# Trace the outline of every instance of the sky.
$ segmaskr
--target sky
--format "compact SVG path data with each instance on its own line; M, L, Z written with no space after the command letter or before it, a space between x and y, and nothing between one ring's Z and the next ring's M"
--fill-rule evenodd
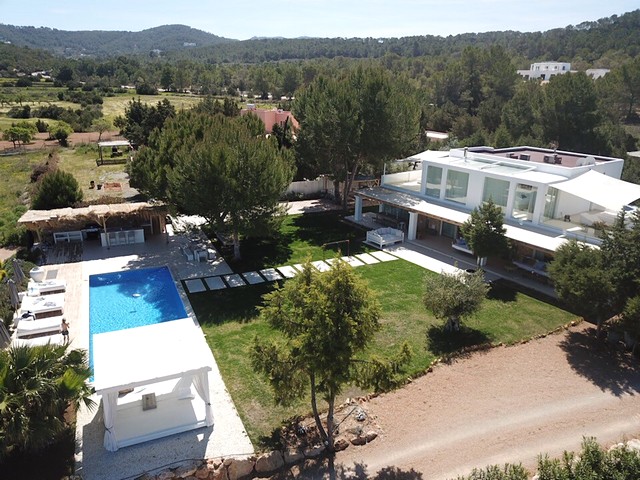
M137 31L168 24L182 24L223 37L244 40L253 37L281 37L292 38L304 36L317 37L400 37L416 35L454 35L462 33L513 30L525 32L549 30L625 13L640 8L638 0L353 0L170 0L113 0L105 1L83 0L0 0L0 23L21 26L49 27L64 30L118 30Z

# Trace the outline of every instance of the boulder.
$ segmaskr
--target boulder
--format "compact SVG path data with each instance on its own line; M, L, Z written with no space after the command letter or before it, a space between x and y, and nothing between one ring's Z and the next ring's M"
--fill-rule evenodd
M358 436L353 437L350 439L350 443L355 446L359 446L364 445L367 443L366 436L362 435L358 435Z
M349 443L346 439L342 438L338 438L334 443L334 450L336 451L340 451L344 450L349 447Z
M229 480L237 480L250 475L253 471L255 464L255 460L252 456L248 458L234 459L226 459L224 463L226 467L227 473Z
M626 445L629 450L634 450L632 451L640 452L640 440L636 439L633 439L626 442Z
M290 465L296 464L301 461L305 458L303 453L296 449L286 449L283 456L285 464Z
M284 460L282 454L278 451L273 451L262 454L258 457L255 463L255 470L258 476L268 476L272 473L280 469L284 464Z
M222 465L213 472L213 474L209 477L213 480L228 480L227 469L224 465Z
M185 478L194 475L200 464L200 462L194 461L191 461L183 463L174 470L174 476L178 478Z
M323 445L317 445L312 447L311 447L304 450L304 454L305 458L316 458L322 455L322 454L325 450L325 446Z

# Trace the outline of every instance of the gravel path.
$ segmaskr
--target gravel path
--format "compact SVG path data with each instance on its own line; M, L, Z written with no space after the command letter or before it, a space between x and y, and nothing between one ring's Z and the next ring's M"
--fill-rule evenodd
M640 372L634 360L617 350L595 341L593 327L584 324L565 332L517 346L497 348L435 367L432 373L420 378L401 390L372 399L367 407L384 431L383 435L367 446L348 449L338 455L337 462L347 467L360 463L371 476L385 467L394 467L406 472L412 469L423 474L424 480L449 479L469 472L475 467L508 462L520 462L530 469L535 469L537 454L546 452L555 457L565 450L578 450L583 436L595 436L600 443L612 443L640 434Z

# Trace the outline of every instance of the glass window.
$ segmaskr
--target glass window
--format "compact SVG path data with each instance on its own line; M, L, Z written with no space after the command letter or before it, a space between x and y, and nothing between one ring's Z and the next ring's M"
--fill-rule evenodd
M445 198L448 200L464 204L466 203L469 175L468 173L452 170L448 170L447 176Z
M509 182L488 177L486 177L484 182L483 201L487 203L490 199L497 205L503 207L507 206L509 187Z
M558 189L553 187L549 187L547 193L545 196L544 221L553 219L555 215L556 205L557 201Z
M525 184L517 184L513 209L512 213L512 217L520 221L532 221L536 201L537 191L537 187Z
M442 167L428 166L427 173L427 178L426 195L432 197L439 198L442 178Z

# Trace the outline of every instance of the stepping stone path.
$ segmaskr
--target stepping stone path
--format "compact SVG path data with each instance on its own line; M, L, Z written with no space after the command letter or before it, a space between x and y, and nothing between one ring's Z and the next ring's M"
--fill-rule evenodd
M379 260L368 253L364 253L362 254L358 254L354 256L356 257L365 264L368 265L375 264L380 262Z
M269 269L264 269L260 271L260 274L268 281L273 281L280 280L283 278L282 276L276 269L272 268L267 268Z
M224 278L228 285L233 288L243 286L246 284L242 277L238 274L232 274L230 275L225 275Z
M252 285L262 283L265 281L263 277L257 272L253 271L254 272L247 272L242 274L242 275L247 282Z
M226 284L223 281L221 277L217 276L215 277L208 277L204 279L205 282L210 290L218 290L226 288Z
M391 261L393 260L397 260L397 257L394 256L386 252L382 251L374 251L376 252L371 252L370 255L383 262Z
M292 278L296 276L299 272L292 266L280 266L282 267L278 267L279 272L286 278Z
M185 280L185 284L186 288L189 293L197 293L206 291L206 288L204 284L201 279L197 278L199 279L193 279Z
M248 285L254 285L262 283L266 281L276 281L285 278L292 278L302 271L304 265L300 264L295 264L260 270L259 272L255 271L246 272L241 274L233 274L221 276L217 276L183 280L188 293L197 293L209 290L219 290L227 288L227 285L233 288ZM345 256L340 258L354 267L397 260L397 257L383 251L373 251L375 252L359 254L354 256ZM323 272L330 270L330 266L337 260L334 257L323 261L315 261L311 263L318 271Z
M322 261L315 261L311 263L313 267L315 267L318 271L323 272L330 270L330 267L326 262Z

